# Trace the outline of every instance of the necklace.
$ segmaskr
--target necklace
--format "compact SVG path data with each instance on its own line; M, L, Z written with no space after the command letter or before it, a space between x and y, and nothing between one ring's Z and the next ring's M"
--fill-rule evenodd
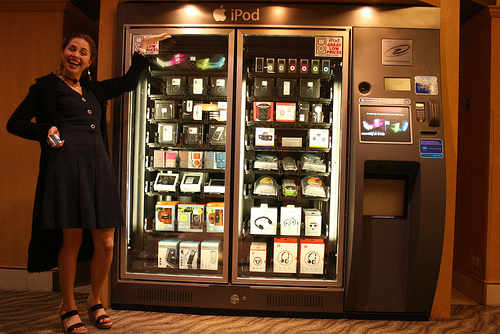
M71 81L75 84L76 84L80 81L77 79L73 79L63 74L58 74L61 76Z
M68 77L63 74L58 74L61 78L61 76L73 82L76 86L71 86L73 85L68 84L65 82L69 87L78 93L81 94L81 86L79 84L79 80L75 79L72 79ZM61 79L64 81L64 80L62 77Z

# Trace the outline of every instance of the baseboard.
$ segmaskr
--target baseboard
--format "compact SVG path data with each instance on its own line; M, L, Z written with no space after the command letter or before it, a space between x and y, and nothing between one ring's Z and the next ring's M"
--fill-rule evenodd
M487 283L485 289L486 287L486 305L491 306L500 306L500 284L493 284Z
M485 304L485 289L484 282L478 279L471 276L466 273L455 268L453 269L452 284L453 288L454 288L461 292L470 298L474 300L480 304Z
M0 269L0 289L3 290L28 291L37 291L48 292L52 291L53 283L53 272L51 271L40 273L30 273L25 269Z

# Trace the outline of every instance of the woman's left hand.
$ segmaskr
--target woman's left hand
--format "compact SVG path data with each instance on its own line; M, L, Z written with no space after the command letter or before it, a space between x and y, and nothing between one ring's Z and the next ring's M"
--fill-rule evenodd
M148 45L152 44L153 43L167 39L172 38L172 36L166 33L164 33L162 34L146 36L145 36L141 43L141 48L143 49L147 49Z

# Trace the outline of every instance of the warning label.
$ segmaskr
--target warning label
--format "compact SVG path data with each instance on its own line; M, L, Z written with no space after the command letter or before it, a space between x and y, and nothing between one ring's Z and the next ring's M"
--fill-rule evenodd
M343 44L342 41L342 37L315 37L315 57L342 57L342 48Z

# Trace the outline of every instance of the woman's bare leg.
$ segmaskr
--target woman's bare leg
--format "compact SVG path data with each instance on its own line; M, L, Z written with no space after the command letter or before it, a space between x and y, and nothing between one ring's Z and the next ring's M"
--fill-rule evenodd
M82 242L83 230L81 229L63 229L63 240L58 257L58 268L59 282L62 293L62 302L60 306L60 315L77 309L74 297L74 286L76 274L78 253ZM76 315L64 320L66 327L68 327L82 320ZM74 330L76 331L86 331L86 327L80 327Z
M114 228L107 229L95 229L91 230L94 244L94 252L90 267L91 273L91 291L87 301L88 306L92 306L101 303L101 296L104 285L108 276L113 256L114 238ZM95 311L93 315L97 318L102 315L106 314L103 308ZM111 319L107 318L101 321L102 323L111 322Z

